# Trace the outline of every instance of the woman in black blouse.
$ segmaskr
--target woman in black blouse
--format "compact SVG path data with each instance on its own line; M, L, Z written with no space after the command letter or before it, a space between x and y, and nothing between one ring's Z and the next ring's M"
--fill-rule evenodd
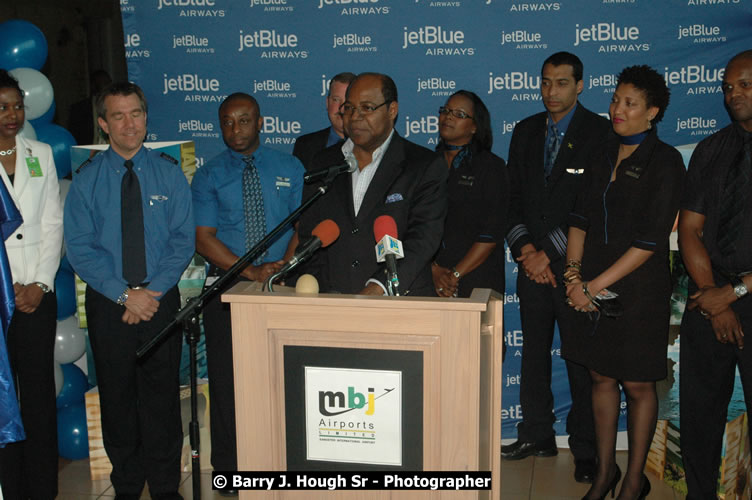
M443 155L449 168L448 187L448 212L445 223L443 241L432 266L433 280L436 294L441 297L469 297L474 288L489 288L504 293L504 230L509 201L509 183L507 170L504 160L490 152L493 140L489 113L485 105L475 93L461 90L451 96L443 107L439 107L439 130L441 139L436 150Z
M680 153L658 139L655 124L660 121L669 102L669 91L662 76L649 66L632 66L621 71L609 109L614 134L592 157L586 169L583 188L570 219L566 275L568 303L574 308L571 329L562 332L562 357L590 368L593 383L592 396L598 459L597 475L585 499L602 498L609 490L613 493L621 476L614 454L620 405L620 384L626 393L629 443L629 461L619 495L621 499L644 498L651 489L643 470L655 428L658 408L655 381L665 378L671 291L669 261L669 237L678 211L684 168ZM618 295L616 305L595 304L607 297L608 291Z

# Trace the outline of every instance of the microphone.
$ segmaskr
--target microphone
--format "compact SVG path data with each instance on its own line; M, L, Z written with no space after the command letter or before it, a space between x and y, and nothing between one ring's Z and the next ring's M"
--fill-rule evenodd
M331 181L337 176L342 173L350 173L355 171L358 167L358 163L352 152L345 155L344 163L337 165L319 169L304 175L304 183L309 184L324 179L327 181Z
M340 236L340 230L336 223L330 219L326 219L318 224L312 231L312 236L299 246L299 250L294 255L279 271L268 278L265 283L265 287L273 292L272 285L273 281L286 274L309 258L314 253L320 248L329 246Z
M399 296L399 281L396 264L396 260L404 257L404 253L401 241L397 239L397 226L395 221L391 216L383 215L376 218L374 222L374 235L377 242L376 249L377 262L386 262L387 272L387 290L390 295Z

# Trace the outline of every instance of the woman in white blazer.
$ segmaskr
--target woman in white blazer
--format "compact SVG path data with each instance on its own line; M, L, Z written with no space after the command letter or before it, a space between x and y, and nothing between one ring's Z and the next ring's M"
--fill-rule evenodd
M54 279L60 263L63 236L62 211L57 174L50 145L18 136L24 124L23 94L16 80L4 70L0 70L0 164L0 176L23 218L23 223L5 242L12 275L15 294L15 310L7 334L8 353L19 399L26 440L0 448L0 483L5 498L54 498L57 493L57 443L54 364L57 305L54 290Z

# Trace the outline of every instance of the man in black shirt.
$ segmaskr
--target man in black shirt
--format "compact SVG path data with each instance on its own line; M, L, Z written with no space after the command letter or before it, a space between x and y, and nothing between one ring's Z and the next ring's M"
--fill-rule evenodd
M523 338L520 397L523 420L518 426L518 442L502 447L502 458L515 461L531 455L550 456L557 454L554 432L553 395L551 389L551 351L555 321L564 329L568 312L564 287L557 286L556 279L563 275L567 242L567 216L573 208L590 152L602 143L610 127L609 122L578 103L578 96L583 90L583 65L579 58L572 53L560 52L548 57L542 67L541 92L546 110L523 120L515 126L510 146L508 165L512 187L507 241L512 254L520 264L517 282ZM586 367L567 362L572 405L566 421L570 447L575 459L575 479L579 482L592 482L595 472L595 440L591 401L591 377Z
M752 284L752 142L752 49L734 56L727 65L722 86L726 106L733 123L699 143L691 158L681 206L679 229L679 246L690 277L688 305L681 326L680 424L682 452L688 489L687 499L716 498L722 439L726 422L727 410L734 384L735 370L738 365L745 394L752 389L752 353L744 349L744 330L752 333L752 300L747 297ZM746 400L747 412L752 414L752 401Z

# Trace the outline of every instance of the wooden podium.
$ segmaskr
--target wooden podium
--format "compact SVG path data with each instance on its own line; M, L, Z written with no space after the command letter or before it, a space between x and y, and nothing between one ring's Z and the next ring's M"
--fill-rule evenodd
M292 450L306 450L306 433L290 425L292 413L301 414L298 403L286 410L286 401L304 401L291 384L294 367L287 356L291 351L316 352L355 353L344 357L357 365L358 353L386 353L380 357L389 363L401 354L422 360L409 368L420 372L422 387L402 387L422 396L415 411L404 411L421 417L415 426L400 429L402 439L413 438L422 445L416 450L404 445L401 449L404 456L418 457L419 464L406 470L443 471L492 471L492 491L407 491L403 490L343 491L240 491L240 498L308 499L313 498L371 499L408 498L500 498L501 389L502 385L503 297L488 289L476 289L469 299L409 297L383 297L325 294L264 293L250 290L249 284L240 283L223 295L221 300L231 303L239 470L300 471L300 466L289 467ZM343 470L366 470L346 463ZM333 470L344 465L336 461L330 462ZM320 359L302 364L320 366ZM300 442L291 443L287 436L296 436ZM377 395L376 404L382 410L383 404Z

